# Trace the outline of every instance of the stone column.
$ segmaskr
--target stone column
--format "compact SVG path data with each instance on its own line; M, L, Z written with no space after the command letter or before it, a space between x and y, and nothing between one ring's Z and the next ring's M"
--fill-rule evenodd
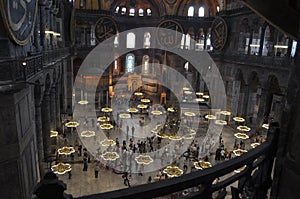
M56 86L56 93L55 97L56 107L56 113L55 117L56 121L56 129L60 129L61 127L60 112L60 92L61 94L60 89L60 83L57 83Z
M45 32L46 22L46 18L45 3L42 3L46 1L39 1L39 10L40 14L39 15L40 19L39 21L40 25L39 23L40 35L40 43L44 51L46 48L46 37Z
M51 130L56 130L56 87L52 87L50 91L50 112Z
M265 116L266 106L267 94L268 94L266 89L262 87L261 89L261 93L259 105L258 109L257 118L257 124L258 128L260 128L263 122L264 116Z
M41 105L40 102L36 102L38 103L35 103L35 116L36 132L36 136L37 144L39 164L40 176L43 176L44 174L44 168L42 162L43 164L44 158L44 153L43 140L42 123Z
M50 153L51 155L50 142L50 95L49 93L45 93L44 96L42 103L41 111L42 113L42 124L43 140L44 154L45 158L49 157Z

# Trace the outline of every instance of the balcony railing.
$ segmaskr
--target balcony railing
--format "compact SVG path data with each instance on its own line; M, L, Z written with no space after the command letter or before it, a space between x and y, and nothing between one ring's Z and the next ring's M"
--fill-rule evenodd
M227 194L226 187L231 186L231 190L232 198L249 198L262 199L267 198L268 189L271 187L272 181L271 175L274 159L276 155L277 144L279 135L279 128L277 123L273 123L270 127L267 137L267 140L259 146L240 156L224 162L207 169L193 172L179 177L157 182L119 190L103 193L80 197L76 199L118 199L125 198L148 199L172 194L174 196L178 193L182 193L183 190L190 188L194 188L195 191L185 196L180 195L180 198L192 198L211 199L214 192L219 194L216 198L225 198ZM246 165L245 169L239 173L233 174L234 171L244 166ZM214 179L222 177L222 181L215 184L213 184ZM232 184L238 181L238 186L233 188ZM47 185L44 185L43 190L47 191ZM49 188L49 193L56 194L50 191L52 184Z

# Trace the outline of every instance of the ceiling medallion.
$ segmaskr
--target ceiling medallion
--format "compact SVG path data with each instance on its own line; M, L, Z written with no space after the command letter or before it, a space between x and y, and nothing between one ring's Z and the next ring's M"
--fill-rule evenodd
M13 41L20 45L23 45L27 43L31 36L32 35L36 20L36 17L38 9L38 0L26 0L28 1L20 0L2 0L4 1L0 1L1 12L4 23L10 37Z
M183 34L183 30L180 24L175 21L171 20L163 20L158 26L158 28L156 34L157 41L160 46L165 48L167 49L171 49L176 47L180 45ZM171 30L166 30L169 29Z
M116 35L117 33L117 29L115 21L111 18L107 17L101 17L97 22L95 26L95 37L97 41L101 43L102 42L105 40L110 38L111 37Z
M212 46L213 46L215 50L222 50L224 47L226 43L228 35L228 32L227 25L224 19L220 17L216 17L212 24L211 29L211 40Z

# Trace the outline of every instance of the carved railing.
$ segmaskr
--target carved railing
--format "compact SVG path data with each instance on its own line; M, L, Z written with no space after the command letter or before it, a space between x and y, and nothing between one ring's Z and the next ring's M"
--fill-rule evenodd
M125 198L148 199L172 194L174 196L178 196L180 198L192 198L211 199L214 192L217 193L216 198L224 198L227 194L226 187L231 186L231 190L232 198L248 198L263 199L267 198L268 189L270 189L272 182L271 174L273 166L274 159L276 155L277 144L279 135L279 128L277 122L270 125L266 141L257 147L240 156L224 162L207 169L192 172L179 177L157 182L119 190L103 193L80 197L76 199L118 199ZM193 189L194 191L185 196L179 195L186 189ZM244 166L246 165L245 169L239 173L233 174L234 171ZM215 184L213 184L214 179L222 177L222 181ZM233 188L232 184L238 181L238 186Z
M29 56L23 59L10 59L0 60L0 66L1 72L0 77L0 81L7 81L11 82L24 81L32 77L39 72L43 70L43 68L50 64L54 64L52 63L58 61L61 59L69 55L70 53L70 49L68 48L64 48L60 49L57 49L49 51L45 51L41 53L35 55Z

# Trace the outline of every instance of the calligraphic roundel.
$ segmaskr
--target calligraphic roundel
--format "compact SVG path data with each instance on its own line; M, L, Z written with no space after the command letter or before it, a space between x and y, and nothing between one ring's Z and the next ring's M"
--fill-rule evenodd
M216 17L212 24L211 29L211 38L212 44L215 50L222 50L224 47L227 40L228 33L227 30L227 25L224 19L220 17Z
M100 41L100 43L109 38L112 36L115 36L117 33L117 29L115 21L111 18L107 17L101 17L97 22L95 26L95 38L96 38L99 43Z
M164 20L166 21L162 21L158 26L159 27L156 34L157 41L160 46L167 48L174 48L180 45L183 34L183 30L180 24L175 21L171 20ZM170 29L174 31L169 31L166 29Z
M9 35L11 39L15 42L20 45L23 45L27 43L33 31L36 19L37 12L38 8L38 0L1 0L0 3L1 12L3 20Z

